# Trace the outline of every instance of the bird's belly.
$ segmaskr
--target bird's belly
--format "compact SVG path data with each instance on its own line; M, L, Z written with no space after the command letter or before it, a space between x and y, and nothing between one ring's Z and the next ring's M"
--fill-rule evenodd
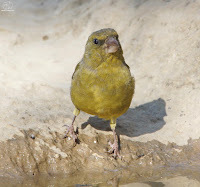
M129 95L128 99L126 96L130 93L129 90L126 89L125 86L121 86L123 87L116 87L105 89L100 88L95 90L94 95L94 104L90 104L92 105L90 107L94 109L96 115L103 118L108 119L112 117L117 117L123 114L129 107L131 100Z
M131 102L134 90L133 86L131 84L133 83L129 80L116 78L116 79L112 77L110 80L103 81L97 80L87 84L81 84L81 82L78 88L76 85L76 87L72 85L71 90L71 94L72 100L75 106L79 109L85 112L93 115L97 115L99 117L107 119L111 119L113 117L117 118L121 115L126 112L126 111L129 107Z

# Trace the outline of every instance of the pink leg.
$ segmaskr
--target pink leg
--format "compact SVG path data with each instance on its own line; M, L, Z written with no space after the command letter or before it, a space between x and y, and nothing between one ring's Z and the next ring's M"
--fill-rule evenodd
M76 132L74 130L74 125L73 125L75 120L77 116L75 115L73 118L72 124L70 126L66 125L65 125L67 128L66 133L64 137L65 138L66 138L68 133L69 133L69 134L73 140L75 144L78 138Z
M118 139L115 129L113 129L114 142L113 145L110 141L109 144L111 148L108 152L109 153L113 153L113 157L115 158L119 157L121 160L121 157L119 151Z

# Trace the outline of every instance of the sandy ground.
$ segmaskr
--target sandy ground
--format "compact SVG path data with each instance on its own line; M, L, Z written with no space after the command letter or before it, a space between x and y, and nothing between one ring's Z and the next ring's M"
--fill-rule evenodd
M25 136L23 132L30 132L29 129L33 129L42 136L50 138L52 132L63 134L65 129L62 125L71 123L73 107L69 94L71 77L75 67L84 53L84 48L87 38L92 32L102 28L110 27L116 29L119 34L126 62L130 67L136 81L136 92L130 108L127 113L119 118L117 130L121 139L139 142L146 142L156 140L165 144L172 142L180 146L187 145L189 139L198 139L200 135L200 101L199 97L200 89L200 43L199 39L200 33L200 1L185 0L179 1L129 0L122 1L100 0L89 0L83 1L79 0L67 1L61 0L33 1L17 0L13 2L13 11L0 11L0 113L0 140L3 144L9 139ZM76 120L76 125L83 129L83 133L93 137L98 133L110 134L108 123L83 113ZM0 6L5 2L0 0Z

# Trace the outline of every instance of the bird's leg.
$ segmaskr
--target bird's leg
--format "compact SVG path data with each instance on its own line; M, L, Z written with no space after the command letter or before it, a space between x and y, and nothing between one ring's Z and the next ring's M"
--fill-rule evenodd
M112 144L110 141L109 144L111 148L108 152L111 153L113 153L113 157L115 158L117 157L121 158L119 151L118 138L118 137L115 130L116 124L116 119L114 118L113 117L110 121L110 126L113 132L114 139L114 143Z
M67 126L69 125L64 125L68 127L67 128L66 133L64 137L65 137L66 139L68 132L75 143L76 143L77 137L77 135L75 131L74 130L74 123L77 116L79 115L80 111L79 109L75 108L73 112L74 115L71 125Z

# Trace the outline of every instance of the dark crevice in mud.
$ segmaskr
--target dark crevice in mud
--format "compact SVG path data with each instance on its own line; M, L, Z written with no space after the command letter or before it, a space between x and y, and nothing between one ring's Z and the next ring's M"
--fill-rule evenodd
M102 179L109 180L111 176L107 173L113 173L117 176L126 176L127 180L130 178L132 180L136 178L142 180L144 175L146 180L150 177L162 175L166 175L168 168L173 168L173 172L180 168L195 168L195 170L199 172L200 168L199 162L200 156L200 139L196 140L189 140L187 145L183 146L179 146L173 143L170 143L166 145L155 140L144 143L140 142L135 142L123 139L121 135L121 153L122 159L115 159L106 152L108 149L108 141L113 139L112 135L107 135L100 133L96 133L95 137L91 137L81 133L79 135L80 144L77 144L74 148L73 140L63 139L63 134L59 134L58 132L50 132L48 137L40 135L43 133L32 130L23 131L24 137L15 136L14 138L0 143L0 177L17 178L19 179L34 176L34 180L43 175L45 179L51 176L61 175L70 176L79 176L80 180L79 172L83 176L90 176L91 172L93 180L97 176ZM123 177L119 180L123 182ZM163 170L166 174L162 174ZM102 176L98 176L100 172Z

